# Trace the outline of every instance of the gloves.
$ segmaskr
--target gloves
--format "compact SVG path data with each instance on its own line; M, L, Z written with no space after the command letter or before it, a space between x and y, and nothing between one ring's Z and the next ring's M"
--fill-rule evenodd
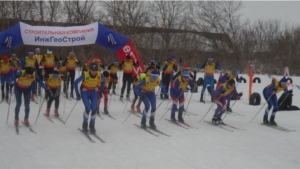
M290 95L291 94L293 93L293 92L292 88L291 90L288 91Z
M81 97L79 93L76 94L77 96L76 100L81 100Z

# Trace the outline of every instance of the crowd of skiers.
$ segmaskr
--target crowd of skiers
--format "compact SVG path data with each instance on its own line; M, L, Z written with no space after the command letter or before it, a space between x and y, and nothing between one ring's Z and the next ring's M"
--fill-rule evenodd
M95 125L96 115L100 113L99 106L101 98L104 97L104 113L109 115L108 108L108 97L112 94L117 94L116 89L119 82L118 72L123 70L122 77L122 86L119 95L121 101L123 101L126 87L126 99L130 101L130 92L133 91L134 95L131 105L130 112L139 112L142 114L141 123L141 128L146 128L147 113L150 109L150 117L149 124L151 128L156 128L155 122L155 114L157 106L156 101L155 89L159 87L160 93L160 99L171 99L173 103L171 110L171 121L174 122L184 123L183 114L185 110L184 105L185 98L184 93L188 90L194 91L198 86L196 82L196 72L192 72L187 64L182 67L182 61L177 63L175 55L169 56L162 65L153 58L147 65L147 69L143 72L137 75L134 74L135 67L139 67L139 63L134 61L130 55L126 55L124 60L120 63L116 60L106 68L97 55L82 64L76 57L74 52L70 52L68 56L58 59L53 53L51 48L47 49L46 54L42 55L40 49L36 47L35 52L29 51L27 56L19 60L15 54L12 54L10 58L5 55L1 58L0 68L1 78L1 93L2 98L1 102L5 100L9 102L14 89L16 99L15 116L14 125L19 126L19 115L23 94L24 99L25 111L24 123L29 126L29 122L30 100L35 101L36 97L40 96L47 101L47 107L45 115L49 117L52 102L55 101L54 112L54 116L59 116L59 101L61 90L66 98L72 98L83 101L85 108L83 116L82 130L87 133L87 131L96 132ZM214 62L214 57L209 57L205 63L201 64L198 68L204 70L204 78L203 87L200 96L200 102L205 102L203 97L207 85L210 85L211 101L218 105L212 118L212 123L217 124L223 124L222 115L227 111L232 111L230 107L230 101L233 95L240 97L236 90L236 84L240 81L237 69L232 69L219 78L216 91L214 85L214 73L221 70L221 66ZM278 103L276 93L283 91L290 94L292 91L287 90L287 80L284 76L280 81L274 81L263 89L263 95L268 104L263 119L263 123L276 125L275 118L276 112L278 108ZM75 80L75 71L78 66L83 67L81 75ZM268 114L272 107L270 122L268 119ZM45 96L42 96L42 87L45 91ZM144 109L141 111L141 103L144 103ZM178 118L176 119L175 114L178 110Z

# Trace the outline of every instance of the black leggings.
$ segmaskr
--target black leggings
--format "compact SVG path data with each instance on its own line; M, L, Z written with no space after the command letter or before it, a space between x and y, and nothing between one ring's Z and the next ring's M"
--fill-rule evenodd
M132 73L129 74L123 73L123 80L122 80L123 82L121 90L121 96L123 96L126 85L127 82L127 95L129 98L131 84L132 82Z
M60 91L62 89L58 88L56 89L52 89L46 90L46 93L48 97L47 108L47 109L51 109L50 108L52 104L53 100L55 100L55 109L58 109L59 105Z
M67 84L67 92L69 88L69 81L71 84L71 89L70 90L72 94L73 92L74 86L75 74L75 70L69 70L69 74L70 73L68 78L67 81L68 79Z
M162 82L165 87L166 91L167 94L169 91L170 82L171 78L171 74L165 74L163 75L162 76Z

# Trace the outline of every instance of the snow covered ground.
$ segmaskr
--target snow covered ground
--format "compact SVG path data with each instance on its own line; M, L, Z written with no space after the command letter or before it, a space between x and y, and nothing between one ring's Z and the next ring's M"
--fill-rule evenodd
M112 169L153 168L157 169L176 168L194 169L203 168L226 168L230 169L251 168L300 168L300 125L299 121L300 111L278 112L276 118L276 122L283 127L296 130L295 132L286 132L261 125L264 108L250 124L250 121L265 102L263 98L260 106L250 106L248 99L248 83L240 83L237 88L239 92L243 90L244 96L232 107L233 111L243 115L227 115L224 122L244 130L229 129L234 131L230 132L203 122L198 123L211 105L211 102L204 104L199 102L200 96L199 92L192 95L188 111L198 115L185 116L185 121L194 127L187 129L181 128L163 119L159 120L171 105L168 100L163 102L156 112L156 122L157 128L172 136L168 137L160 134L157 138L133 125L140 124L140 119L132 114L123 125L123 122L128 115L129 103L121 103L118 97L113 96L110 103L109 112L116 120L102 114L103 119L97 117L96 122L97 134L107 142L103 143L91 136L97 143L92 143L76 128L81 128L84 108L82 101L71 101L61 98L59 111L62 119L66 119L74 105L76 105L66 124L52 117L53 124L44 116L46 105L44 104L38 120L35 125L39 105L31 101L30 119L31 127L37 134L31 132L21 123L19 129L20 134L16 135L15 128L13 124L14 118L15 98L13 97L7 126L6 123L8 104L4 102L0 104L1 110L0 117L1 121L0 136L0 169L13 168L31 169L36 168L99 168ZM253 91L261 94L264 87L271 82L267 76L259 75L263 83L253 83ZM300 90L294 89L293 105L300 106ZM210 121L214 113L212 109L204 119ZM300 84L300 77L292 77L294 84ZM20 119L24 118L24 105L21 106ZM185 105L186 107L192 93L188 93ZM170 119L170 110L165 117ZM210 100L210 96L206 95L206 100ZM163 100L157 99L157 105ZM51 114L55 110L52 105ZM103 110L103 100L100 108ZM198 77L204 75L199 72ZM243 75L248 80L249 76ZM215 77L220 76L216 73ZM282 77L274 76L279 79Z

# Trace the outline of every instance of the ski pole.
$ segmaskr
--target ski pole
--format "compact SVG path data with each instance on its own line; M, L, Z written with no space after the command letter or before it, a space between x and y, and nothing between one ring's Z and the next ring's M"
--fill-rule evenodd
M216 103L216 100L210 107L204 116L203 116L199 122L200 123L208 113L213 107ZM221 97L221 96L217 99L218 101Z
M268 104L268 102L273 95L270 95L270 96L267 100L263 105L259 111L257 113L252 119L250 122L250 124L253 120L255 118L265 105L267 102Z
M70 112L65 121L64 122L65 125L67 121L73 110L78 102L78 100L77 100Z
M10 107L11 102L10 104L11 100L11 98L12 94L10 94L9 103L7 116L6 126L8 124L8 120Z
M278 107L280 107L286 99L290 94L289 92L287 95L279 105Z
M127 106L129 100L128 99L125 105L125 107L122 113L124 113L125 110Z
M180 92L182 93L176 98L176 103L180 97L184 92ZM164 114L160 119L161 120L165 115L168 111L170 109L167 109L167 110ZM173 104L176 104L174 102L173 100ZM171 104L171 106L172 106L172 105ZM176 107L177 107L177 106L176 105ZM170 108L171 108L171 107L170 106Z
M44 97L43 100L39 109L39 110L35 123L35 125L37 121L42 107L45 99Z
M186 107L185 112L183 116L183 119L185 115L189 106L190 102L191 99L196 87L194 86L193 92L192 93L188 102L187 109Z

